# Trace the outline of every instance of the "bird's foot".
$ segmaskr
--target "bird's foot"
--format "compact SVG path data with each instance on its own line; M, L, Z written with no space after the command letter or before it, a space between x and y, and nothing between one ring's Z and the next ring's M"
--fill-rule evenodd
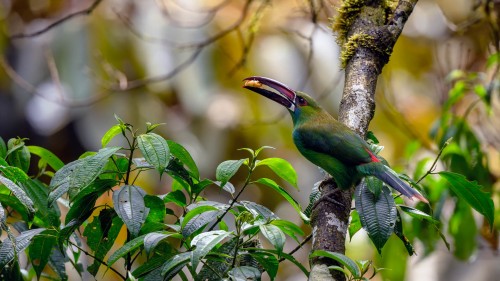
M342 206L344 206L345 205L338 201L334 198L337 192L338 193L340 190L340 188L336 188L330 192L329 193L322 196L313 204L312 210L314 210L319 204L320 203L325 201L330 203Z

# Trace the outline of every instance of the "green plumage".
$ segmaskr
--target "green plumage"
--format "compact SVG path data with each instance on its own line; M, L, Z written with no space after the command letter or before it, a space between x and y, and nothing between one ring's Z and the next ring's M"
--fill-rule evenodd
M339 122L321 107L307 94L292 90L285 85L271 79L263 77L251 77L247 79L244 87L267 97L287 107L292 117L294 126L293 135L293 140L297 148L303 156L316 165L321 167L332 176L339 187L345 189L350 188L365 176L375 176L406 196L410 198L417 198L427 203L425 198L398 177L396 173L383 163L377 156L372 153L368 144L360 136L343 124Z
M297 96L304 98L308 105L298 107L295 111L291 112L292 118L294 125L293 136L293 140L296 146L303 156L313 163L321 167L333 177L340 188L349 188L357 181L362 179L355 167L360 164L367 163L371 161L368 144L355 133L344 125L336 120L324 110L316 104L314 100L304 93L296 92Z

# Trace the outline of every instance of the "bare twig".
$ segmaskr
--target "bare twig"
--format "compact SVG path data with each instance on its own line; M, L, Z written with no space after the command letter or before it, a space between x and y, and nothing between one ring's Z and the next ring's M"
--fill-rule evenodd
M302 246L309 242L312 239L313 235L312 233L305 237L304 240L300 243L293 249L287 254L292 255L296 252L302 248ZM281 262L285 260L284 256L279 259L279 262Z
M192 64L196 59L199 55L203 49L202 47L198 47L191 55L191 56L168 73L163 75L133 80L127 82L125 88L123 83L117 86L115 85L110 87L109 90L118 91L127 91L138 88L143 87L149 84L154 83L163 82L172 78L180 72Z
M65 100L53 99L48 97L44 94L38 91L37 88L28 82L15 71L6 61L4 57L0 57L0 65L4 70L11 80L16 84L28 92L44 99L51 102L58 104L62 106L73 108L78 107L88 106L100 101L109 96L109 94L98 94L90 98L76 101L77 100Z
M452 139L452 137L445 142L440 150L431 166L424 175L417 180L416 184L420 183L423 179L434 172L437 164L437 162L440 158L445 148L451 143Z
M48 66L52 79L58 90L59 97L61 101L64 99L64 92L62 84L60 80L59 72L58 72L54 57L50 49L47 48L45 52L46 57Z
M108 268L120 277L121 279L126 280L127 278L115 269L107 264L105 261L95 256L88 252L87 251L76 244L70 241L69 242L70 244L75 247L81 251L86 255L92 258Z
M175 48L182 49L194 48L195 49L191 56L184 62L168 73L160 76L144 78L129 81L125 87L119 85L109 87L110 90L117 91L126 91L142 87L152 83L162 82L170 79L190 65L191 65L203 50L206 47L214 43L232 32L237 31L246 19L249 13L252 0L247 0L243 8L240 17L232 25L212 36L201 41L184 44L176 44ZM138 37L145 37L132 28L128 29ZM171 45L176 43L171 42L167 42ZM122 22L125 18L121 18ZM263 4L258 9L265 5Z
M14 39L13 40L17 39L34 37L42 34L46 32L64 22L78 16L83 16L91 14L97 7L102 1L103 0L95 0L91 5L89 8L69 14L58 20L50 24L44 28L40 30L34 32L28 33L21 33L10 36L10 39Z

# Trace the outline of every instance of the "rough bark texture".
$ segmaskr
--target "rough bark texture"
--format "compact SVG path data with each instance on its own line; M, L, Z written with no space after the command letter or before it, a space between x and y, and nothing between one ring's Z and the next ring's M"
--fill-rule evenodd
M346 21L350 24L344 32L346 38L339 40L348 55L343 57L345 68L345 83L340 107L339 120L363 137L366 135L370 121L373 117L375 108L374 96L378 77L388 60L394 45L415 5L418 0L400 0L392 11L388 6L386 1L371 1L345 0L355 6L352 10L347 9L351 18L342 23L345 28ZM345 254L345 242L348 226L354 187L348 190L336 190L333 180L327 180L322 183L322 197L313 212L311 218L311 222L313 229L313 250L325 250ZM345 276L341 272L328 270L328 266L336 264L332 261L327 259L317 258L311 261L312 268L309 280L345 280ZM339 203L332 202L332 200L321 200L328 197L333 199ZM353 19L352 13L356 14Z

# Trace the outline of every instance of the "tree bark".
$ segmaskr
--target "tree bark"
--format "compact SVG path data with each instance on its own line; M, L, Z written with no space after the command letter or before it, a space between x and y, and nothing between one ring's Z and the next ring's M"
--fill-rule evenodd
M394 8L387 6L387 1L371 1L345 0L334 25L334 31L345 38L337 38L343 50L342 58L345 69L345 81L338 119L364 138L370 122L373 117L375 109L375 93L378 77L388 60L394 46L407 20L418 0L400 0ZM355 187L347 190L337 190L333 180L325 180L322 184L322 197L311 214L311 224L313 228L313 250L323 250L345 254L345 243L349 221L352 200ZM334 261L322 258L313 258L311 262L311 272L308 280L346 280L345 275L338 271L329 270L327 266L338 265ZM334 196L336 202L322 199Z

